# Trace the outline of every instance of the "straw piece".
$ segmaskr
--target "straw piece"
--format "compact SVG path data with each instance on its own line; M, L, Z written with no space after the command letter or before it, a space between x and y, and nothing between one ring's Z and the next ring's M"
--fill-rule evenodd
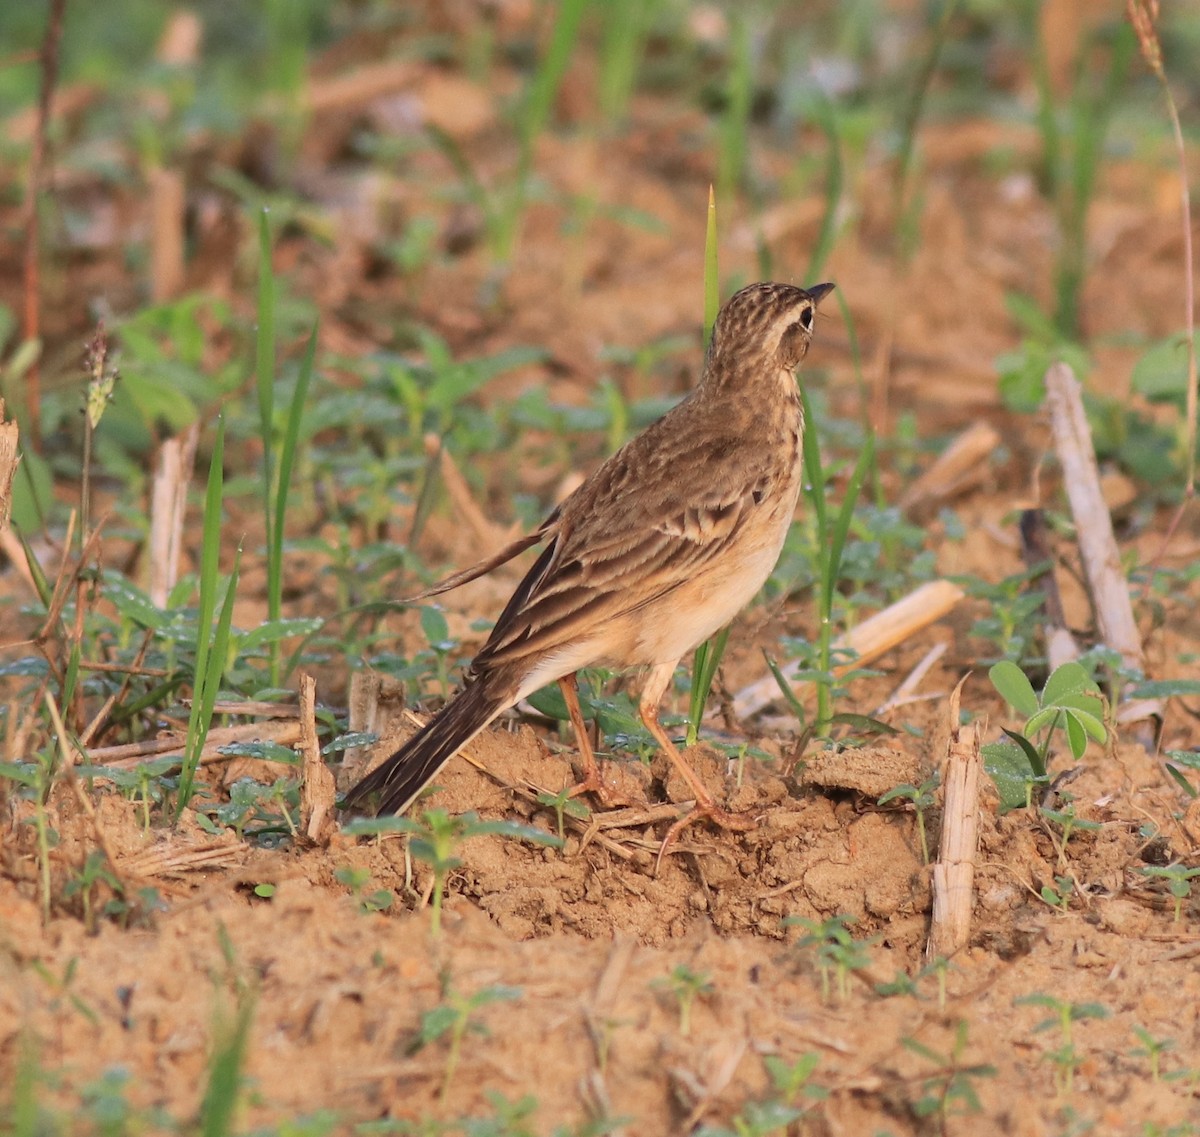
M1110 515L1104 499L1091 436L1082 401L1082 389L1069 366L1060 362L1047 369L1045 379L1051 423L1062 471L1064 485L1076 527L1081 558L1102 641L1120 654L1126 668L1144 675L1146 671L1144 655ZM1161 715L1162 703L1151 704L1153 715Z
M973 903L973 880L979 828L979 789L982 772L979 723L959 724L960 696L965 676L950 697L946 715L949 731L943 779L944 803L938 858L933 867L933 911L926 953L929 960L949 957L968 944Z
M168 597L179 577L187 490L192 475L199 436L199 425L197 421L180 435L164 441L160 450L151 490L149 530L147 542L147 593L153 604L160 609L165 608Z
M315 719L315 680L309 675L305 674L300 677L299 703L300 707L300 749L302 756L301 823L309 840L319 844L327 843L332 827L332 818L336 796L336 787L333 773L324 762L321 754Z
M1002 440L995 428L986 422L975 422L957 437L924 473L911 483L899 500L899 507L906 512L913 512L957 495L982 480L986 473L986 463Z

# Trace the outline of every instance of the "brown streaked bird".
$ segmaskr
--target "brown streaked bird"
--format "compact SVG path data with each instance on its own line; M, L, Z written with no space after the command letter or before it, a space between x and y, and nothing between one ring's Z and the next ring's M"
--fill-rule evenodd
M835 286L825 283L806 288L761 282L738 291L718 313L699 384L689 396L605 461L530 534L412 598L413 602L443 593L486 574L532 545L547 544L508 602L464 677L463 688L431 721L349 791L344 805L355 811L403 813L451 758L503 711L555 680L564 696L586 771L574 794L603 789L578 700L575 672L588 666L647 667L638 709L644 724L695 794L695 808L669 828L659 858L686 824L704 817L725 828L749 829L754 823L720 807L659 725L659 704L683 656L725 626L758 593L777 561L795 510L802 479L803 412L793 372L809 350L818 302Z

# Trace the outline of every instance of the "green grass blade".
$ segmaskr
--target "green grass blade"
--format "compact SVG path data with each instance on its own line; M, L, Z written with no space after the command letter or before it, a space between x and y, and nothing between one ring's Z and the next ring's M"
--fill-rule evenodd
M706 705L727 643L730 629L728 625L696 650L693 661L687 732L686 737L687 745L693 745L697 740Z
M589 0L562 0L558 7L558 12L550 42L531 82L520 114L519 131L522 156L522 173L527 173L534 143L548 121L558 89L574 49L578 31L583 15L589 5Z
M243 992L241 996L233 1024L221 1024L218 1029L219 1036L210 1062L208 1082L201 1107L201 1132L204 1137L228 1137L233 1133L235 1116L247 1046L254 1013L254 998L249 992Z
M819 541L823 543L827 529L825 480L816 428L815 418L807 392L802 384L800 391L805 426L803 441L803 456L805 475L804 493L814 513L815 527Z
M604 7L604 26L600 49L600 72L598 84L600 111L607 125L614 126L624 119L636 81L638 69L644 47L651 0L610 0Z
M265 208L260 214L259 235L259 277L256 340L256 382L258 399L261 441L264 455L263 480L263 503L267 534L272 531L271 497L273 484L273 431L275 360L275 323L276 291L271 258L272 247L268 212Z
M590 0L561 0L549 44L528 87L520 109L518 123L518 160L515 181L505 204L497 251L502 262L509 260L524 207L536 140L548 122L555 98L574 49L579 27Z
M838 215L844 181L844 168L842 158L840 127L835 104L821 94L816 105L816 122L826 137L828 148L824 193L825 207L817 239L813 247L805 280L814 283L821 279L825 262L830 254L836 241L838 225Z
M704 260L704 344L706 348L709 344L719 309L719 267L717 214L714 190L710 184L706 224Z
M201 696L207 667L219 576L219 562L223 492L223 459L225 424L223 417L218 419L218 426L211 459L206 491L202 539L192 703L176 813L177 822L190 799L196 769L203 741L200 737L201 717Z
M718 156L718 193L723 203L729 203L743 177L746 161L748 131L754 84L749 28L746 18L735 9L732 16L730 65L726 88L726 106L719 125L720 145Z
M282 603L282 576L284 531L292 476L302 420L313 370L319 326L314 325L300 367L280 451L273 523L269 536L271 545L268 556L269 620L280 619ZM270 649L271 685L277 688L281 683L280 665L280 643L274 640Z
M831 615L833 593L840 575L841 562L845 544L866 474L874 460L874 436L869 434L848 483L843 501L829 536L828 553L823 569L823 592L822 603L826 616Z
M24 533L14 526L13 530L16 534L21 544L27 568L41 603L45 608L49 609L53 599L53 589L46 577L41 565Z

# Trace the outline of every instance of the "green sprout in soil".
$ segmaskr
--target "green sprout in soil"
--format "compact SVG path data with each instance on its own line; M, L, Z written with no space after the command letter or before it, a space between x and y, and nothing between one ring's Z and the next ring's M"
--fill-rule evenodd
M821 978L822 998L827 1004L830 1000L831 992L830 976L835 976L838 999L844 1001L848 996L849 974L870 964L870 957L866 949L872 941L859 941L854 939L848 928L857 921L854 916L838 914L822 922L793 917L784 920L784 925L804 928L809 933L798 941L796 946L801 949L811 949Z
M1075 1045L1073 1027L1076 1022L1107 1018L1109 1013L1106 1007L1097 1003L1076 1003L1041 993L1036 993L1016 999L1014 1005L1026 1005L1043 1007L1051 1011L1051 1016L1039 1022L1033 1029L1037 1033L1057 1028L1059 1035L1059 1046L1047 1053L1044 1057L1054 1065L1056 1073L1056 1086L1061 1097L1072 1093L1074 1075L1083 1060Z
M445 992L443 1001L422 1015L419 1030L410 1048L411 1054L442 1038L447 1039L447 1052L439 1099L445 1104L460 1059L463 1040L468 1031L485 1036L489 1033L485 1025L475 1018L475 1013L485 1006L501 1001L513 1001L521 997L521 988L492 984L467 997L450 989Z
M1021 732L1004 729L1008 740L983 746L985 767L995 782L1005 809L1029 806L1034 785L1049 785L1047 770L1051 742L1059 730L1064 731L1072 757L1077 761L1082 758L1090 739L1103 744L1109 736L1103 722L1108 706L1099 688L1079 663L1064 663L1050 675L1040 693L1036 692L1025 673L1012 661L1000 661L990 669L989 676L995 689L1025 721Z
M381 835L387 833L404 833L409 835L409 849L412 856L428 864L432 870L430 931L435 938L441 936L441 915L446 882L450 872L461 865L459 850L463 840L478 836L497 835L559 848L561 843L558 838L539 829L504 820L483 821L473 812L454 816L441 809L429 809L418 820L404 817L357 818L342 828L347 835Z
M929 864L930 857L925 820L925 813L934 803L934 793L940 781L940 775L936 772L918 786L906 783L894 787L879 797L877 804L882 806L893 800L906 799L911 802L916 815L919 840L924 864Z
M685 964L678 964L668 977L652 981L652 986L666 991L676 1000L679 1018L679 1031L681 1036L687 1038L690 1034L692 1009L697 997L710 995L715 989L708 974L704 972L696 972Z
M1170 893L1173 899L1174 915L1173 919L1176 924L1180 923L1183 903L1191 894L1192 881L1200 876L1200 867L1189 868L1177 863L1165 866L1143 866L1140 870L1143 875L1167 880Z

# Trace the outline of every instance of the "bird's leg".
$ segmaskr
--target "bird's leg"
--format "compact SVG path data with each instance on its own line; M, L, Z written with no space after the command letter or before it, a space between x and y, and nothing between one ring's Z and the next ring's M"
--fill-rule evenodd
M565 701L572 726L584 765L584 779L571 789L568 796L573 798L589 792L594 793L606 808L630 804L629 800L605 786L591 743L590 735L579 703L576 674L572 673L558 680L558 685Z
M747 831L756 827L757 821L750 816L731 812L717 805L710 793L664 731L658 719L658 709L661 698L675 670L675 663L668 665L656 665L649 674L639 704L640 717L660 747L687 782L695 796L695 806L669 828L661 846L655 864L656 875L664 857L680 833L694 821L706 818L722 828L738 831Z

